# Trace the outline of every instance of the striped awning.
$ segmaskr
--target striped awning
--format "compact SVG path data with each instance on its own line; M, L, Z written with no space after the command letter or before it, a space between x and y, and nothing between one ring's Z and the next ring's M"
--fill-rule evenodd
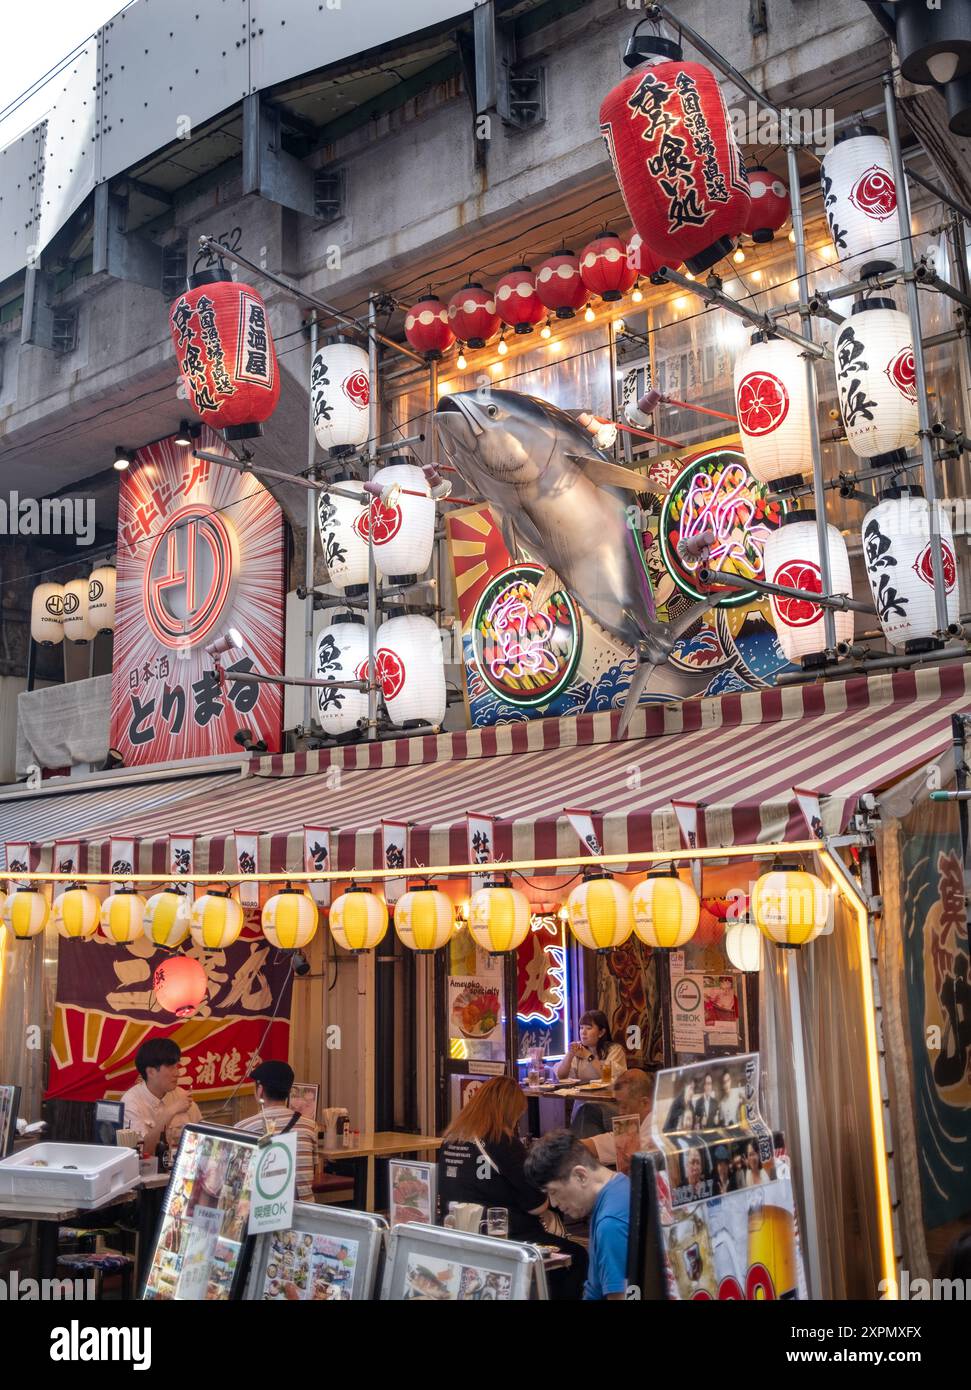
M334 831L335 868L346 872L382 866L380 819L409 820L411 867L468 863L465 816L469 812L496 817L494 850L497 860L573 857L579 841L563 807L589 808L606 854L677 850L683 846L673 801L697 806L699 842L713 847L806 838L808 831L794 789L807 789L818 797L825 832L841 832L863 793L879 791L946 753L952 742L952 715L971 711L971 663L951 664L915 671L640 708L626 739L616 738L617 713L566 720L541 720L491 729L252 760L244 780L180 801L176 807L137 807L125 818L112 806L110 831L139 838L141 872L164 871L167 834L196 834L198 872L234 871L234 830L260 831L260 869L273 872L302 869L303 825L328 826ZM107 868L107 826L90 830L89 867Z

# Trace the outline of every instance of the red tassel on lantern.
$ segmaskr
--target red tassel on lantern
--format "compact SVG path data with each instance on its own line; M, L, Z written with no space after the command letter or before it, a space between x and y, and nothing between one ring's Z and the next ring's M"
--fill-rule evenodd
M179 1018L189 1018L194 1014L207 995L207 979L204 967L193 957L182 955L167 957L156 969L153 980L153 989L159 1006Z
M264 301L254 288L234 282L222 266L190 275L185 293L177 299L170 310L170 326L180 370L195 409L205 423L224 432L226 439L250 438L262 434L262 424L274 411L280 395L279 370Z
M546 317L546 311L536 291L535 280L530 267L525 264L515 267L500 279L496 287L496 303L499 314L503 321L515 330L518 335L531 333L533 325Z
M582 251L580 257L580 271L583 282L587 289L609 302L620 300L633 286L640 273L653 273L653 271L642 272L637 264L638 256L634 255L628 256L628 247L621 237L608 230L594 239ZM644 257L645 248L641 246L639 256Z
M456 338L474 349L482 348L491 337L498 331L499 321L495 298L478 282L470 282L453 294L448 305L448 314L450 326Z
M416 302L405 316L405 335L410 345L430 361L440 359L442 355L455 341L455 336L449 324L448 310L436 296L427 295Z
M558 318L571 320L586 301L587 291L580 274L579 260L570 250L562 249L544 260L538 269L535 280L537 296L546 308L555 311Z
M684 261L693 273L705 270L729 253L748 216L750 196L742 160L716 76L700 64L684 61L680 45L659 36L637 36L636 28L623 59L632 70L606 97L600 109L600 124L620 188L636 230L667 266Z
M765 243L773 240L775 232L780 230L790 215L790 198L784 183L769 170L761 166L754 166L747 171L750 191L750 205L749 214L743 230L751 235L754 242Z

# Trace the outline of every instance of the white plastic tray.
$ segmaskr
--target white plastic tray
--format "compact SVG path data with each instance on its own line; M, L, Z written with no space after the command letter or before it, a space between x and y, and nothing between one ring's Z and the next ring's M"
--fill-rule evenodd
M121 1193L137 1182L139 1175L138 1155L134 1149L110 1146L43 1143L21 1150L0 1162L0 1201L9 1202L12 1198L35 1199L45 1203L65 1201L68 1205L83 1205L103 1201L114 1193Z

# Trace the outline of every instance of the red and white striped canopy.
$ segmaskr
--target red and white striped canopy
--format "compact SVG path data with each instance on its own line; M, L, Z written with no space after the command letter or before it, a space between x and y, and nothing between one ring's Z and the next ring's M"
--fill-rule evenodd
M885 788L946 752L952 740L951 715L971 711L971 664L955 664L872 677L639 708L626 739L616 739L617 713L512 724L490 729L253 759L244 779L164 807L129 812L123 828L115 817L109 830L138 838L140 871L165 873L167 835L197 835L196 875L234 870L233 827L259 829L261 871L302 870L304 824L332 827L333 868L346 872L382 867L380 819L411 822L410 867L468 863L466 813L495 816L494 859L525 860L578 856L579 842L564 806L590 808L605 854L682 848L673 800L697 804L699 841L711 847L805 839L809 833L793 789L809 789L819 797L826 833L844 830L861 794ZM103 825L88 829L88 869L107 868L109 828Z

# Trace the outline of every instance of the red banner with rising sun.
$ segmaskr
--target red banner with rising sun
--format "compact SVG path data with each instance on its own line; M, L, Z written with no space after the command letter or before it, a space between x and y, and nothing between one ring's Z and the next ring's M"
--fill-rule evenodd
M234 734L246 728L272 752L280 749L283 702L282 688L238 680L248 673L279 674L283 665L285 528L282 511L269 492L250 475L195 456L194 448L180 448L171 437L138 451L119 488L118 567L112 691L111 743L128 766L241 751ZM197 447L229 456L219 436L204 427Z

